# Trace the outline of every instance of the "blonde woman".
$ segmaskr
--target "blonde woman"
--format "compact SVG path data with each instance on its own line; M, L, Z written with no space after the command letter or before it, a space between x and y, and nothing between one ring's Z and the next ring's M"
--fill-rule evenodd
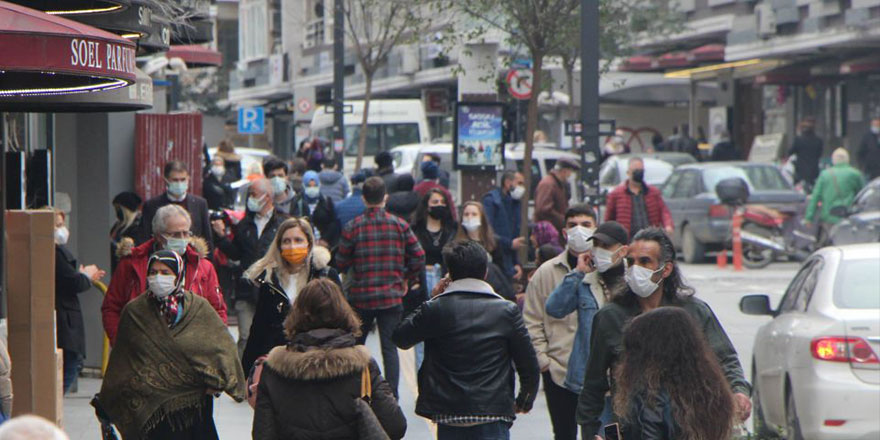
M267 354L273 348L287 343L284 333L284 321L298 293L309 281L319 278L327 278L339 285L340 281L336 270L328 266L330 254L326 248L315 246L312 226L305 217L287 219L280 225L272 244L264 256L253 264L246 272L244 276L258 287L259 291L256 306L256 310L242 358L242 364L245 372L249 372L257 358Z

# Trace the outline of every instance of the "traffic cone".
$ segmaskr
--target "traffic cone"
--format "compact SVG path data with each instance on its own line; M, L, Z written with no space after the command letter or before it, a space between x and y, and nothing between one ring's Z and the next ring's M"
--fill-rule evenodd
M727 253L726 249L722 249L717 255L716 259L717 267L721 269L723 269L727 267Z

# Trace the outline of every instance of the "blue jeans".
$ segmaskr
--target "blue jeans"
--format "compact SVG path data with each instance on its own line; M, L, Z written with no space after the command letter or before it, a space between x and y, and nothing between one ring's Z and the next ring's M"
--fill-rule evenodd
M510 424L502 421L495 422L466 427L461 427L439 424L437 428L437 440L510 440L509 432Z
M82 354L71 351L65 350L63 352L63 391L66 395L74 383L76 383L78 375L82 368L84 356Z

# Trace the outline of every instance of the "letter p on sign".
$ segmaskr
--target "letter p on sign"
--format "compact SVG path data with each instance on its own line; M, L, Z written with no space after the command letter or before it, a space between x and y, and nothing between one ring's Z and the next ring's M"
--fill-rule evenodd
M265 118L264 109L261 107L247 107L243 108L240 108L238 114L238 130L239 134L263 134L265 127Z

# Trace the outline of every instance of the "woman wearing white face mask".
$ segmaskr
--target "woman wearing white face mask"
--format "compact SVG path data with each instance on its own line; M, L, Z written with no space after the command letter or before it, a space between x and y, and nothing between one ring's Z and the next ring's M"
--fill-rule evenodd
M462 204L462 220L458 228L454 241L471 240L475 241L482 245L489 255L489 274L487 281L500 296L515 302L515 295L509 277L503 273L499 266L505 257L505 253L501 247L498 239L488 221L481 202L469 201Z
M744 377L742 366L734 348L715 315L707 303L693 297L695 291L685 284L676 262L676 254L672 242L662 229L648 227L635 235L628 251L625 277L628 290L612 298L612 302L597 312L594 318L590 338L590 354L579 399L577 419L582 428L583 438L593 438L601 427L600 417L606 404L605 395L609 389L614 389L608 381L609 373L615 368L622 350L623 325L634 317L662 306L679 307L688 313L695 320L720 363L726 379L734 394L739 420L747 420L751 410L750 396L751 387Z
M63 390L66 394L76 382L86 351L84 323L81 306L78 295L89 290L93 281L101 280L105 276L105 272L94 265L83 266L78 264L76 259L66 246L69 236L69 231L65 225L66 215L62 210L55 210L55 289L56 331L58 347L64 349L63 366Z
M183 289L185 267L181 257L172 251L163 250L152 254L148 264L148 292L132 301L124 308L118 331L117 343L114 347L96 404L106 413L125 438L150 439L218 439L213 420L213 395L225 392L238 402L245 398L245 380L234 341L208 301ZM160 386L138 386L141 384L160 384Z
M225 208L232 208L236 192L230 185L236 180L234 174L226 171L224 158L215 155L211 162L211 167L207 169L203 179L203 184L202 195L206 199L209 209L214 210L219 210Z

